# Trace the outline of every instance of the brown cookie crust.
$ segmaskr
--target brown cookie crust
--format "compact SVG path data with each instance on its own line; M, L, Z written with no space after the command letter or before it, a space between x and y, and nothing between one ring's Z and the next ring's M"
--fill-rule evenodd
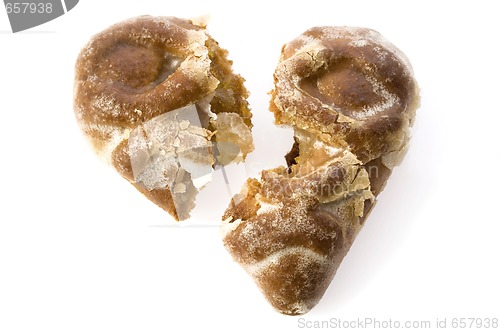
M295 132L295 144L285 158L288 166L262 172L261 180L251 179L241 193L236 196L224 216L225 223L223 236L224 244L233 257L252 276L274 308L283 314L297 315L306 313L319 302L364 223L375 202L375 198L382 190L394 166L403 158L409 137L409 132L419 100L417 87L410 64L404 55L378 33L370 29L342 27L317 27L309 30L283 47L280 61L275 72L275 87L272 93L270 106L277 124L292 126Z
M245 137L238 145L242 160L253 147L250 133L251 125L251 114L246 100L248 93L243 84L243 78L232 71L232 62L227 59L227 52L206 32L205 27L196 25L188 20L171 17L140 16L116 24L94 36L82 50L76 62L75 72L74 110L81 130L89 140L97 154L110 164L148 198L167 211L177 220L188 218L198 188L192 188L192 178L178 175L163 175L157 170L156 178L164 177L162 186L141 183L138 172L134 172L134 165L144 163L133 159L145 153L144 149L138 152L130 147L138 142L128 142L131 136L150 146L155 145L154 150L149 149L150 159L158 157L158 151L178 153L179 143L174 148L165 146L165 132L157 133L151 124L169 126L165 121L176 121L178 116L164 117L170 113L185 108L195 114L186 120L189 125L179 124L183 128L174 128L172 134L191 139L206 140L206 149L210 154L218 136L224 136L223 132L215 134L219 113L222 120L229 118L240 125L241 135ZM172 192L176 179L182 178L182 202L186 201L180 213L173 204L177 197ZM215 157L200 166L211 166L216 162ZM190 156L198 164L205 156ZM174 165L170 171L180 172L182 165ZM152 172L150 163L140 172ZM145 137L138 136L137 131L143 132ZM149 132L143 130L149 124ZM179 129L190 131L189 135Z

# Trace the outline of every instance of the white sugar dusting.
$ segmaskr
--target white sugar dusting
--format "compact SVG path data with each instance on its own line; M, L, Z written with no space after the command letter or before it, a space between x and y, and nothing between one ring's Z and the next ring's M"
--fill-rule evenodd
M364 29L368 31L366 33L373 42L382 46L381 50L378 53L382 60L388 55L391 54L395 57L402 63L404 64L403 68L407 75L412 76L413 72L411 64L405 54L400 50L393 44L378 32L370 29Z
M307 48L303 48L307 45L311 45L310 49L311 48L314 49L321 46L321 44L319 40L309 35L305 35L303 34L299 36L293 41L299 42L301 52L307 52L310 50Z
M265 213L274 212L282 208L283 207L283 203L281 202L277 204L272 204L259 200L260 209L257 211L257 215L259 215Z
M237 219L233 221L233 219L232 217L228 217L228 218L224 220L220 229L222 238L224 239L229 233L233 231L240 225L242 221L241 219Z
M375 45L375 50L382 61L387 55L391 54L404 64L405 73L411 76L412 74L412 67L406 55L393 44L377 31L371 29L358 27L341 26L339 27L323 27L321 30L324 36L330 39L348 38L352 41L348 44L356 47L363 47L369 44L380 45L381 47Z
M280 260L284 258L289 255L298 255L303 256L304 260L309 261L314 261L320 264L329 265L330 261L326 255L321 255L310 249L305 247L299 246L290 246L269 255L265 258L257 263L245 265L244 268L252 275L257 275L269 267L273 265L279 264Z
M356 47L363 47L367 45L368 44L367 40L363 39L357 39L352 41L348 44Z
M363 106L362 111L353 112L352 118L353 117L359 120L374 116L379 113L383 112L397 105L400 101L398 97L387 90L384 85L379 82L369 75L366 75L365 77L367 81L371 83L373 87L373 92L381 97L384 100L379 103L372 105L367 105Z
M104 113L110 114L116 117L120 115L121 111L121 107L120 103L117 103L115 98L111 96L105 94L101 94L92 100L91 105L93 108L101 111Z

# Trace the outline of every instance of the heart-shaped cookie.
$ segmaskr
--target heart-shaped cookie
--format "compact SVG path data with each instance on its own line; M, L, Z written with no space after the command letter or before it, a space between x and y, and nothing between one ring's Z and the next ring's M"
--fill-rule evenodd
M296 315L305 313L319 302L360 230L393 169L404 157L411 127L419 101L418 89L410 64L402 52L376 32L366 28L318 27L309 30L283 47L280 61L274 74L275 83L270 106L278 125L293 126L296 143L285 157L288 166L262 172L261 179L249 179L241 193L234 197L224 216L223 241L230 254L252 276L274 308L283 314ZM198 191L209 178L214 166L243 160L252 149L251 116L246 99L248 95L241 77L233 73L225 52L206 32L203 25L195 25L190 21L174 18L143 16L117 24L97 35L83 48L76 65L75 110L80 127L98 154L147 197L179 220L188 218Z
M295 145L286 157L288 166L262 172L261 180L249 179L241 194L235 196L224 217L224 244L233 257L254 279L274 308L284 314L293 315L304 314L319 302L356 237L393 169L403 158L409 138L409 130L419 103L418 89L408 60L398 49L373 30L361 28L333 27L317 27L309 30L283 47L280 61L274 74L275 84L270 107L278 124L292 126L295 132Z
M214 166L243 160L253 148L251 132L251 116L246 99L248 95L241 77L233 73L225 50L219 47L218 43L208 35L203 25L195 25L191 21L170 17L141 16L121 22L94 36L82 50L76 64L74 110L81 129L92 145L96 153L148 198L171 214L177 220L187 219L195 203L195 196L210 178Z

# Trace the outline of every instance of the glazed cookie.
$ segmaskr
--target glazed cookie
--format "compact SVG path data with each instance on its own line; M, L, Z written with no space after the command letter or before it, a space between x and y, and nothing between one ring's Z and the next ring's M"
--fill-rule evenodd
M288 166L262 172L260 180L250 179L240 194L236 195L224 216L223 239L225 246L232 256L254 279L274 308L283 314L294 315L306 313L319 302L360 230L393 169L403 158L409 138L409 130L419 103L418 88L408 61L402 52L375 31L363 28L335 27L315 27L282 47L281 58L274 75L275 87L272 93L270 106L277 124L292 126L295 132L295 144L286 158Z
M197 25L188 20L171 17L140 16L117 24L94 36L81 51L76 63L74 108L78 123L83 133L89 140L96 153L149 199L168 212L177 220L186 219L194 206L196 193L209 181L214 166L242 161L253 148L251 133L251 114L246 100L248 93L244 86L242 77L233 72L225 50L206 32L204 25Z

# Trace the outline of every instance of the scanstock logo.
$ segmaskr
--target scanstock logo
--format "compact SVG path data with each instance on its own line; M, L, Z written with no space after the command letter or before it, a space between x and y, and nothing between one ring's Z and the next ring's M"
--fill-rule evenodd
M13 32L19 32L45 23L65 14L76 6L79 0L8 0L4 0L5 7L10 23Z

